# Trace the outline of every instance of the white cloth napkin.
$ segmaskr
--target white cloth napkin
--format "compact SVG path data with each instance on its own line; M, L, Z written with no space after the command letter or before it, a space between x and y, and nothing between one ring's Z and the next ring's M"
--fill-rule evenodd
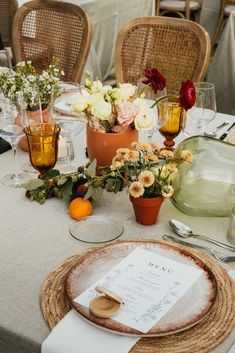
M131 337L115 334L101 329L94 326L80 317L78 315L74 310L71 310L54 328L43 343L41 349L41 353L89 353L93 352L100 353L127 353L135 344L139 338L135 337Z

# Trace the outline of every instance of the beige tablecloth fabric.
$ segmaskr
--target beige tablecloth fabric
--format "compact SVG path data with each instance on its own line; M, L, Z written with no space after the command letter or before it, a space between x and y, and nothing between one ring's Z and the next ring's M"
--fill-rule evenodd
M235 11L230 15L222 34L217 48L208 72L208 81L214 83L216 92L217 105L218 111L225 113L231 114L235 114L235 50Z
M87 249L89 245L77 241L69 235L68 229L72 221L67 212L67 207L64 201L53 199L47 200L43 206L35 202L31 203L24 195L24 190L20 189L7 188L0 184L0 318L0 353L39 353L41 344L50 333L44 321L39 306L39 294L43 283L49 273L65 258L77 252ZM173 206L169 200L165 201L160 211L158 223L148 227L137 224L134 218L133 209L127 195L126 190L117 194L106 193L101 204L94 207L94 214L118 217L123 224L125 229L121 239L162 239L163 233L172 233L171 229L168 224L169 219L174 218L186 223L195 231L225 242L229 218L192 217L182 213ZM76 137L75 145L76 165L84 164L85 158L85 130ZM13 159L12 150L0 155L0 178L13 170ZM213 351L213 353L227 353L235 338L235 330L229 338ZM234 117L218 114L217 118L213 123L214 127L224 120L233 122ZM18 154L19 166L28 160L28 155L20 150ZM162 137L156 134L152 140L156 141L162 141ZM235 269L235 263L225 267ZM180 135L178 141L185 136Z

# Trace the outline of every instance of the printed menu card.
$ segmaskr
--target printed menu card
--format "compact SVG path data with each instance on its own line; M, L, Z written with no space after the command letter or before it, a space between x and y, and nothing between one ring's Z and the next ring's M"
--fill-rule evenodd
M90 301L98 295L95 286L101 286L115 293L122 298L124 303L121 307L120 312L112 319L120 323L145 333L149 331L175 304L198 279L202 275L203 271L190 265L181 263L142 248L138 247L133 251L112 269L106 275L77 297L74 301L84 306L89 307Z

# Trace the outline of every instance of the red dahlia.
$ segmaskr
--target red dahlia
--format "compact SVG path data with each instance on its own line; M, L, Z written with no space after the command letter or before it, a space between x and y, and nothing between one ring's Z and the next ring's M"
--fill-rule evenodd
M144 84L149 84L152 88L155 93L157 93L158 90L163 90L166 86L166 78L155 68L151 68L153 69L146 69L144 73L145 73L146 80L143 81Z

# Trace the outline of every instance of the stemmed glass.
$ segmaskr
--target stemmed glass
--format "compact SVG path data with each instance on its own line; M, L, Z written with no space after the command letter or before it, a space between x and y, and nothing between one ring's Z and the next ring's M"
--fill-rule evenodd
M6 175L0 181L5 185L11 187L15 187L22 184L26 182L30 178L26 174L18 172L18 169L16 152L19 141L24 137L23 127L19 125L15 122L15 117L13 107L10 110L6 109L7 102L5 98L1 100L0 128L0 136L10 144L12 148L14 156L14 173Z
M160 121L158 118L156 100L162 97L167 95L166 88L160 91L160 90L155 93L150 85L146 85L143 81L147 80L145 79L147 78L141 78L138 80L137 87L137 94L140 98L141 97L143 96L147 103L149 107L152 107L155 116L154 126L153 128L146 131L146 132L149 144L150 143L152 142L152 138L155 131L160 129L160 127L166 123L169 116L165 115Z
M181 131L183 127L185 112L183 108L179 104L179 96L170 96L163 99L159 102L158 107L158 116L159 124L161 127L159 130L160 134L165 138L164 144L166 149L173 151L174 149L173 147L175 143L174 138L178 136ZM166 118L167 122L162 124L162 120L164 121Z
M194 82L196 93L196 100L195 104L187 113L184 126L184 134L187 136L206 134L205 128L208 124L211 121L215 118L217 110L216 105L216 101L214 84L207 82Z
M34 105L33 110L28 110L27 108L27 104L24 95L23 91L17 92L16 97L16 104L18 108L18 116L16 120L20 120L21 124L24 128L37 124L42 124L43 122L43 118L41 105L39 89L37 85L34 88L35 95L34 93ZM23 172L32 173L36 173L37 171L35 170L30 162L27 162L23 164L21 168ZM25 140L24 145L25 143L28 147L28 143L26 138L25 136Z

